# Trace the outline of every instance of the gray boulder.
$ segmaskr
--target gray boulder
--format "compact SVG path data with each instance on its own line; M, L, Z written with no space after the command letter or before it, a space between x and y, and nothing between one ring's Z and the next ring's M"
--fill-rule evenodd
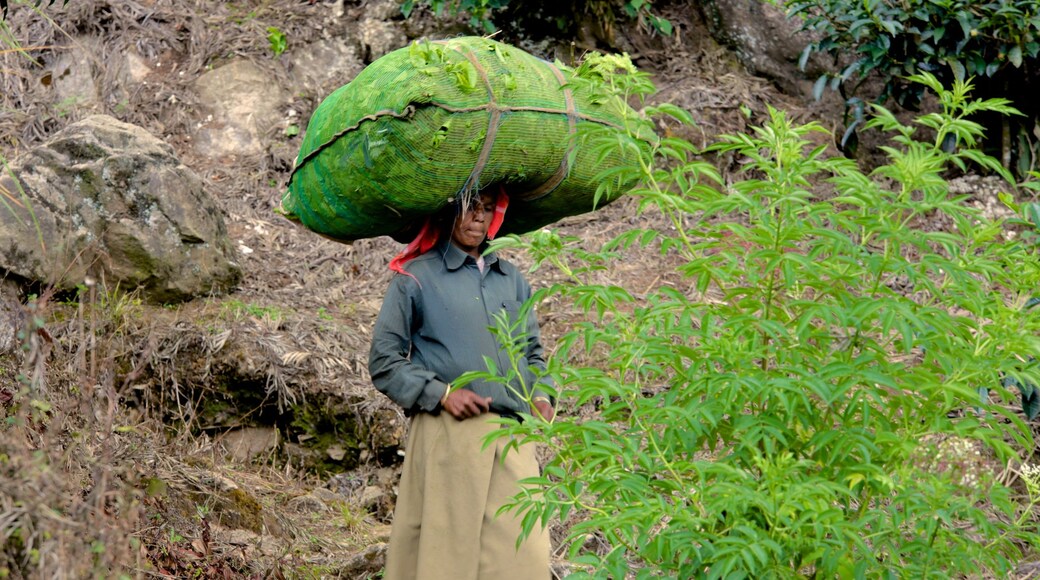
M272 81L271 77L256 65L246 60L237 60L208 72L197 79L195 85L204 109L211 112L200 125L195 136L196 148L201 155L220 158L255 155L264 152L264 134L272 128L282 123L282 109L288 101L285 91Z
M23 278L71 290L90 277L109 288L140 289L144 299L154 302L178 302L197 296L224 292L237 283L241 276L220 210L198 176L177 160L171 147L142 129L99 114L73 124L41 146L12 161L9 170L0 175L0 268Z

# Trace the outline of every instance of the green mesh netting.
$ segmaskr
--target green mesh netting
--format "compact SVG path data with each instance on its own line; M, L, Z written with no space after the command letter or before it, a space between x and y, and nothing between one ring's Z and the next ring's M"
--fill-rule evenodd
M410 237L421 220L455 200L466 200L473 192L490 185L502 185L510 195L510 206L501 233L520 233L536 229L561 218L593 210L599 174L626 161L616 146L607 156L586 136L610 131L618 139L630 139L624 126L633 124L638 115L619 98L607 96L598 84L578 78L570 69L537 58L517 48L484 38L465 37L442 41L421 41L378 58L349 83L328 96L312 115L282 205L282 212L317 233L345 241L388 234L402 241ZM609 203L634 184L617 183L597 204Z

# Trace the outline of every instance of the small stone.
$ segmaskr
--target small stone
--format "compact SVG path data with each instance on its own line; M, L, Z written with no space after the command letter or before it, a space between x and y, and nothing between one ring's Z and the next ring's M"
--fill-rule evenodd
M259 456L270 454L276 450L279 442L279 432L273 428L247 427L228 432L219 439L231 458L235 461L242 463L247 463Z
M386 494L382 488L375 486L367 486L362 492L359 502L362 508L370 511L378 507Z
M323 488L316 488L309 493L309 494L327 504L334 502L340 502L345 501L346 497L329 489Z
M349 561L345 563L339 571L340 577L359 578L378 573L384 568L387 548L387 544L380 543L369 546L362 552L351 557Z
M334 446L329 446L326 450L327 455L334 461L342 461L346 455L346 451L343 447L336 445L332 445Z
M323 513L329 511L329 507L320 499L311 494L307 494L290 499L287 505L290 509L300 513Z
M345 496L354 494L363 487L366 483L362 477L354 473L342 473L331 476L326 485L326 487L339 495Z

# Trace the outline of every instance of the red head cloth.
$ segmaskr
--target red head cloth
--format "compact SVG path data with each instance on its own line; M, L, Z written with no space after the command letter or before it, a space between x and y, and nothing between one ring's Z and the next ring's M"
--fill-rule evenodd
M498 232L504 220L504 215L509 203L509 199L503 187L500 191L497 197L494 211L488 231L487 236L489 240L494 239Z
M415 277L404 269L404 265L411 260L427 252L437 244L440 233L440 228L435 227L432 217L427 217L415 238L406 246L404 250L392 259L388 268L396 272L415 278ZM504 220L504 215L509 203L509 199L503 187L497 196L494 212L490 222L487 235L488 239L494 239Z

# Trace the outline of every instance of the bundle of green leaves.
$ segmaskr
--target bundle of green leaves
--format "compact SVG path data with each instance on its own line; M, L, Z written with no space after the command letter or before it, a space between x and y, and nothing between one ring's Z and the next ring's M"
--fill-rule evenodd
M726 136L703 153L677 137L640 151L639 163L623 169L642 179L640 212L657 212L668 226L626 231L599 249L549 230L495 241L494 247L523 247L541 268L556 267L566 280L537 291L534 302L552 297L557 314L568 305L584 317L559 342L548 370L559 388L560 414L554 422L511 423L497 435L545 445L552 453L541 477L530 480L510 508L523 514L527 530L559 517L570 529L566 542L577 577L628 578L952 577L988 573L1004 577L1038 542L1032 508L1040 498L1021 499L998 473L1033 449L1031 433L1000 376L1040 385L1035 358L1040 354L1040 309L1023 309L1040 284L1040 262L1035 247L951 193L943 173L948 167L977 164L1009 177L999 163L975 150L982 128L965 117L980 110L1010 113L1006 100L970 100L968 84L958 82L948 91L931 75L910 77L940 94L944 109L905 126L884 108L876 107L871 125L893 133L886 164L867 175L852 161L831 155L809 138L824 129L813 123L796 127L778 110L750 134ZM595 283L597 273L635 244L656 246L681 282L637 289ZM740 158L743 172L727 184L702 154L726 154ZM623 93L648 85L640 72L611 78L611 85ZM502 320L497 330L519 359L524 338ZM950 133L967 146L956 153L940 146ZM638 142L614 138L596 146L639 148ZM647 114L683 115L671 107L646 108ZM480 376L517 376L515 369L495 369ZM992 389L992 398L979 402L979 388Z

